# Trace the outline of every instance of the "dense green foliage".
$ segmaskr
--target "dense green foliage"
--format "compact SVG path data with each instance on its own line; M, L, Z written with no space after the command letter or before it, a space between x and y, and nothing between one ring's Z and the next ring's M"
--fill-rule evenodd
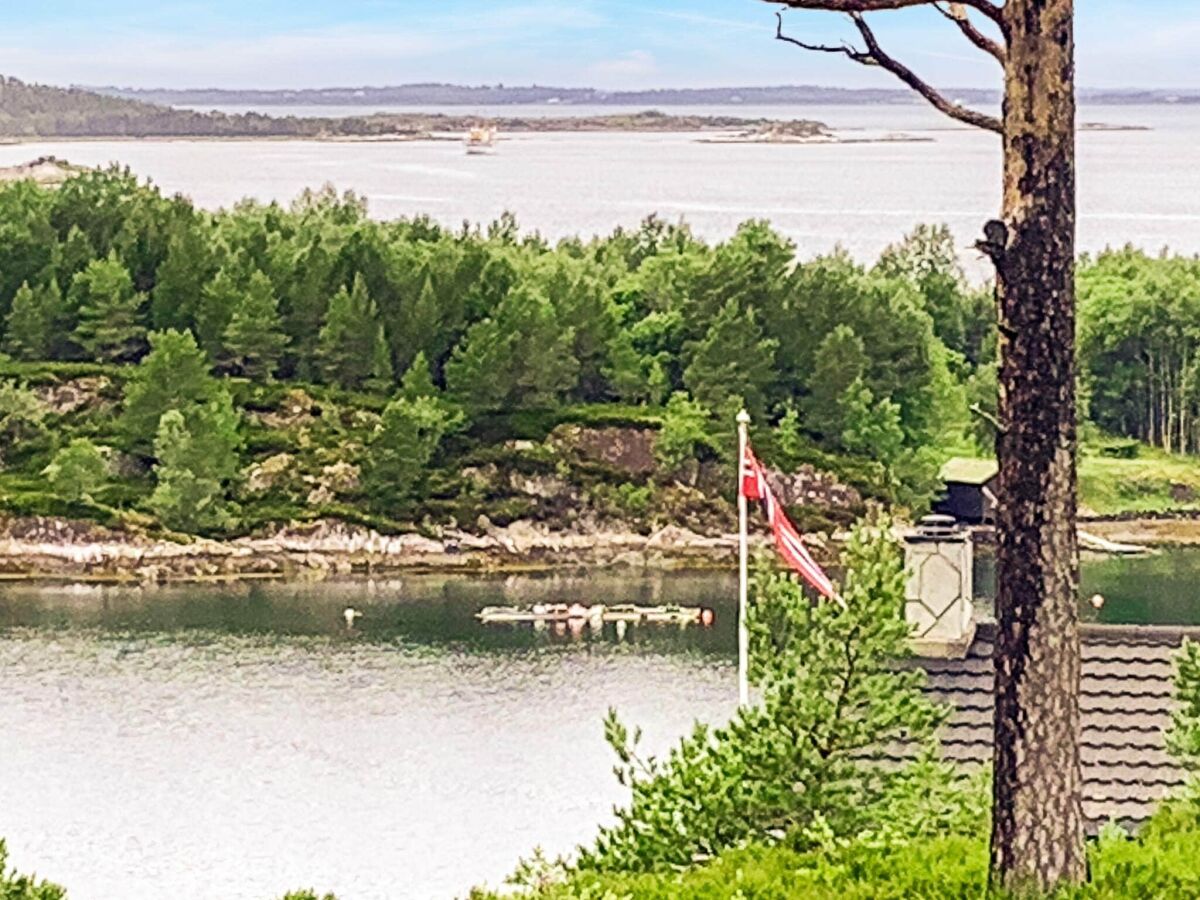
M43 471L51 486L58 495L71 502L76 502L90 498L93 492L104 483L108 474L108 465L103 455L94 443L85 438L76 438L56 452L50 465Z
M1200 644L1187 640L1176 659L1176 687L1180 704L1173 717L1172 729L1168 736L1168 747L1184 767L1195 776L1200 777Z
M187 418L228 389L240 418L242 473L282 452L298 457L297 479L245 497L243 475L222 479L218 506L243 512L207 519L233 527L300 512L323 469L340 463L379 473L378 417L392 399L426 396L465 418L419 457L430 471L383 497L346 487L330 508L404 522L474 521L483 505L502 519L531 514L530 505L495 482L483 490L446 473L496 464L495 448L514 440L543 440L564 422L658 428L656 484L622 485L631 475L594 467L566 472L601 516L620 508L657 521L679 507L663 489L679 483L712 496L734 447L733 415L742 403L754 414L754 440L770 463L784 467L807 463L834 474L867 497L919 508L936 488L935 469L948 452L990 451L989 411L995 409L995 338L988 292L967 287L946 228L921 228L865 268L840 252L798 263L794 245L757 221L715 246L651 217L636 230L554 244L521 233L508 215L485 229L448 230L425 219L374 222L360 198L307 192L290 207L249 202L210 214L113 169L77 175L56 191L21 182L0 185L0 346L11 358L0 384L0 448L8 463L0 478L0 504L13 511L52 511L59 500L32 496L31 482L71 438L86 438L120 460L94 514L149 513L161 415L176 408ZM1172 322L1184 313L1195 272L1187 260L1152 260L1124 251L1086 264L1081 275L1083 359L1095 419L1108 430L1191 450L1188 358L1165 355ZM8 411L25 379L64 383L80 376L109 379L104 406L56 417L38 404ZM302 391L320 427L291 429L281 382ZM1103 507L1170 505L1173 482L1154 484L1142 498L1105 497ZM530 475L574 462L519 457L505 461ZM54 418L54 442L37 427L38 415ZM1142 418L1142 393L1166 412ZM1109 493L1129 481L1092 479ZM1171 315L1152 317L1170 295Z
M741 900L748 897L764 900L897 900L955 898L1019 900L988 890L988 845L981 829L972 834L917 835L901 844L860 841L803 849L787 841L771 845L758 843L727 851L713 861L679 871L638 874L579 871L563 883L543 869L546 880L531 895L546 900L658 900ZM1091 881L1083 887L1064 889L1048 897L1023 895L1020 900L1190 900L1200 894L1200 803L1185 801L1168 804L1134 839L1119 829L1109 829L1089 849ZM530 869L528 883L538 884L538 872ZM479 900L495 895L480 890L473 896Z
M848 573L840 589L846 605L812 602L793 578L763 566L755 580L751 620L751 676L761 692L759 703L739 710L727 725L715 729L699 724L665 759L645 758L638 752L638 739L610 711L605 734L618 756L617 776L632 792L631 804L617 811L617 824L602 829L595 845L583 850L576 864L581 869L634 871L686 865L745 842L787 833L811 845L872 836L883 842L959 829L981 819L982 793L974 792L971 780L935 760L934 735L945 714L921 694L922 672L896 664L906 653L908 628L903 619L904 576L901 554L884 520L863 522L853 531L846 554ZM902 740L909 748L913 760L904 766L880 760Z
M19 376L35 379L46 396L92 377L108 383L95 403L61 414L38 402L13 411L5 439L22 444L20 463L0 474L0 501L13 511L52 512L58 502L32 496L29 481L51 463L58 447L39 437L36 416L53 418L57 445L84 437L119 461L90 515L152 514L173 529L217 531L305 510L307 496L322 497L331 512L382 516L391 523L477 519L481 504L501 519L530 514L529 502L434 472L496 465L488 448L513 440L542 440L567 421L663 429L654 451L662 470L654 485L609 468L562 471L572 460L506 456L521 478L556 470L581 486L598 514L669 520L680 507L668 489L677 482L702 493L729 482L704 471L731 461L734 413L743 402L755 416L756 441L773 454L777 423L783 464L813 463L838 475L869 497L920 503L937 460L920 449L967 441L966 382L974 373L967 336L989 330L953 259L949 233L927 229L889 251L886 266L866 269L840 253L797 265L794 247L763 223L749 222L723 244L707 245L684 228L649 219L638 230L550 245L503 217L486 229L447 230L425 219L375 222L357 197L307 192L288 208L249 202L210 214L113 169L77 175L55 190L20 182L0 185L0 344L12 359L0 388L17 398ZM233 399L236 461L220 477L163 463L159 452L200 439L196 418L227 394ZM298 458L295 476L246 493L246 472L282 453ZM339 464L362 470L362 487L345 477L338 492L322 488L323 471ZM890 411L882 430L864 420L876 407ZM163 415L174 410L185 420L162 432ZM446 414L445 423L430 426L433 410Z
M238 473L238 454L241 444L237 416L228 393L222 392L217 399L193 408L186 414L177 409L166 411L160 419L154 446L157 485L148 503L168 528L190 532L214 529L226 524L228 513L224 499L228 485Z
M34 877L21 875L8 869L8 853L4 840L0 838L0 900L64 900L66 895L63 889L53 884L38 880Z
M1200 447L1200 355L1195 351L1200 341L1200 259L1162 256L1154 259L1139 251L1127 249L1105 253L1082 267L1079 280L1080 353L1081 369L1090 392L1090 414L1097 424L1108 431L1148 441L1168 450L1195 453Z

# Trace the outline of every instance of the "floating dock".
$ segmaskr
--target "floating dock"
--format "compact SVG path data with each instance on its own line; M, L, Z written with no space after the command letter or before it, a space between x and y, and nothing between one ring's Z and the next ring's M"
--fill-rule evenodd
M612 606L598 605L588 606L577 604L537 604L529 608L507 607L486 607L475 616L484 624L583 622L598 624L623 622L629 624L645 623L685 625L690 624L712 624L713 611L702 607L616 605Z

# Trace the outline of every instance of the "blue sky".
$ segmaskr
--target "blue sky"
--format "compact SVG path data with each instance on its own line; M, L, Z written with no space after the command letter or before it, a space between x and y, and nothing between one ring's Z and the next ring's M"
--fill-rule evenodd
M23 3L7 2L0 42L0 72L41 82L182 87L305 87L437 81L608 87L687 86L812 83L854 86L892 85L887 76L829 57L807 54L772 41L774 8L761 0L320 0L48 0ZM1194 0L1078 0L1079 80L1084 86L1200 87L1195 48L1200 42L1200 4ZM888 47L935 83L958 86L995 86L996 69L931 9L876 14L877 29ZM788 13L789 31L817 40L834 40L849 33L843 20L829 13Z

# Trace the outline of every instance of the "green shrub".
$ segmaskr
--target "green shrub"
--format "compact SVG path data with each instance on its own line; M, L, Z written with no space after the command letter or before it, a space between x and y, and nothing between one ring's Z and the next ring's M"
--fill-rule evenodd
M594 845L580 852L580 869L635 871L687 865L739 844L788 832L809 843L830 843L869 834L881 840L912 836L919 818L924 833L954 828L978 791L959 773L933 759L934 733L946 714L922 695L923 673L895 665L907 652L908 627L903 620L904 576L900 550L889 534L886 520L859 524L847 548L848 573L842 588L846 607L830 602L812 602L793 578L764 565L756 576L750 623L752 638L751 678L761 687L761 702L738 711L728 725L715 729L699 724L662 760L640 756L637 731L631 735L611 710L605 725L607 739L618 755L617 777L632 790L630 805L617 811L617 824L602 829ZM901 766L878 764L871 755L903 739L913 750L915 761ZM920 796L945 798L938 805L911 802Z
M384 411L381 422L369 445L363 475L363 482L376 512L388 511L411 498L419 482L426 477L428 465L438 450L444 436L461 422L461 416L436 398L423 396L413 400L401 396L390 403Z
M63 888L45 881L38 881L35 877L21 875L14 871L8 870L7 848L4 840L0 839L0 900L64 900L66 893Z
M1176 659L1176 694L1180 704L1173 716L1172 726L1168 736L1168 749L1192 775L1200 775L1200 644L1186 640Z
M15 444L26 441L44 433L47 409L34 392L28 388L26 384L7 380L0 380L0 450L6 451Z
M225 502L226 486L237 474L240 439L237 428L238 418L227 393L221 391L216 399L206 405L193 407L188 418L180 410L170 410L162 415L154 447L155 455L160 462L155 471L158 484L149 501L150 507L168 528L188 532L223 528L229 524L229 514Z
M653 483L639 484L627 482L615 485L603 483L597 484L591 489L589 498L594 506L602 513L616 517L625 517L642 518L648 513L653 502L655 490Z
M1099 444L1099 454L1108 458L1121 459L1136 459L1141 453L1141 444L1137 440L1129 439L1124 440L1114 439Z
M813 900L941 900L946 897L976 900L1018 900L1008 895L987 890L989 857L984 818L968 833L935 835L919 832L900 844L867 840L802 850L792 841L770 844L757 842L726 851L710 862L681 870L647 873L578 871L570 874L539 856L519 872L524 892L542 900L638 900L782 898ZM1166 804L1135 838L1119 828L1109 828L1089 848L1091 881L1084 886L1060 890L1050 895L1023 895L1019 900L1192 900L1200 894L1200 804L1190 799ZM502 895L477 890L475 900Z
M75 502L90 498L95 491L102 486L108 476L108 465L103 455L95 444L85 438L76 438L58 451L44 473L55 491L66 500Z
M717 448L709 432L710 412L694 401L686 393L678 392L671 396L664 411L661 430L655 443L654 453L659 463L667 471L675 471L688 462L705 454L717 455Z

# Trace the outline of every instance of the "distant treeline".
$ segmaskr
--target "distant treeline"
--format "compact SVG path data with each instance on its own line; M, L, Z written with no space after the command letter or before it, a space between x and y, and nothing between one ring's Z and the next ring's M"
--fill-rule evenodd
M704 105L756 106L775 105L841 105L912 104L922 102L904 89L848 88L807 85L609 91L592 88L574 88L547 86L469 85L425 83L378 87L321 88L292 90L220 89L146 89L111 87L92 88L107 95L172 105L205 106L261 105L266 106L308 105L361 106L365 107L548 104L641 107ZM1082 102L1112 104L1147 104L1200 101L1200 93L1159 90L1084 90L1079 91ZM968 104L999 104L1001 94L993 90L962 88L953 90L954 97Z
M234 115L188 111L138 101L107 96L79 89L64 89L30 84L0 76L0 137L285 137L374 136L404 133L405 122L395 118L356 117L341 119L321 119L267 116L253 113Z
M396 459L379 463L372 502L403 482L405 502L422 497L412 485L429 462L454 468L438 444L447 429L457 429L455 454L472 453L496 438L487 422L525 415L566 422L568 410L613 410L621 420L664 423L655 452L667 473L700 461L728 459L733 415L743 405L754 417L757 439L781 464L870 465L880 493L906 503L928 498L939 461L970 442L989 451L997 396L994 310L990 290L966 283L948 228L922 226L865 267L842 252L798 262L794 245L762 221L747 222L723 243L707 244L684 227L650 217L637 229L552 243L520 231L509 215L486 227L448 229L424 217L382 222L367 217L365 202L350 194L308 191L288 207L250 201L210 214L115 169L77 175L55 190L20 181L0 186L0 348L25 367L140 363L153 346L157 360L138 368L146 390L172 384L187 359L206 420L188 425L196 434L235 433L235 410L210 407L220 394L207 373L264 387L288 381L375 398L393 412L382 426L390 438L361 438ZM1094 421L1114 432L1193 452L1200 444L1200 262L1125 250L1084 261L1080 275L1081 387ZM155 406L127 433L121 448L155 458L183 433ZM186 499L197 484L180 480L170 488ZM235 461L207 481L228 484ZM404 443L423 435L429 445L418 454ZM9 408L29 406L13 393Z
M0 77L0 137L118 137L317 138L426 137L436 132L461 133L479 122L478 116L421 113L377 114L340 118L273 117L256 113L234 114L185 110L76 89L64 89L35 85ZM684 132L711 129L754 129L766 126L768 119L731 116L671 115L650 111L642 113L579 117L504 117L493 122L503 131L635 131ZM817 135L825 132L824 126L815 122L793 122L794 133Z
M259 379L295 379L390 394L409 376L425 378L468 417L577 404L661 405L684 397L700 418L727 423L743 402L761 424L786 420L791 431L894 467L966 427L968 396L992 355L991 300L964 282L946 229L922 229L867 268L838 252L797 266L795 246L763 222L748 222L723 244L709 245L682 227L651 218L637 230L555 244L521 233L513 219L452 231L423 218L383 222L368 219L363 201L328 191L306 194L289 208L249 202L218 213L199 211L183 197L166 197L122 171L78 175L54 191L19 182L0 188L0 314L4 349L26 360L136 362L146 353L148 332L175 329L191 332L217 371Z

